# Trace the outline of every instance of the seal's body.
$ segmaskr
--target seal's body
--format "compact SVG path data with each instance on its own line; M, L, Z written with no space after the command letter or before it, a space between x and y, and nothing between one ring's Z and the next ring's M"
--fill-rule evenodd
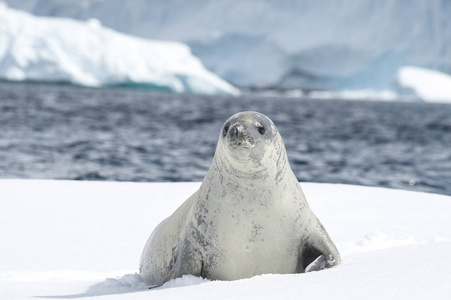
M232 280L246 278L265 273L302 273L310 263L322 255L326 268L340 263L339 253L320 222L310 209L300 186L289 165L282 139L272 121L264 115L254 112L242 112L231 117L223 126L212 165L200 188L168 218L158 225L150 237L145 247L141 258L140 273L144 281L151 286L158 286L169 280L189 274L215 280Z

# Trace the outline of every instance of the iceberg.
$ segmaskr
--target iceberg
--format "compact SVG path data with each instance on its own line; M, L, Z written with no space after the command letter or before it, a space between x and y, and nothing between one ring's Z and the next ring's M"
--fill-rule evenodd
M398 93L402 96L409 97L428 102L438 102L451 103L451 76L447 74L438 71L417 67L407 66L399 69L396 79L396 83L398 87Z
M171 0L137 0L131 1L111 0L20 0L5 0L12 6L29 11L37 15L58 16L84 20L91 18L99 19L105 25L125 33L148 38L177 40L188 44L196 56L200 58L207 68L234 85L242 87L315 90L393 90L393 80L399 68L409 65L428 68L451 74L451 1L395 0L382 0L377 2L370 0L354 1L302 0L296 1L272 0L218 1L193 0L187 2Z
M217 76L205 69L200 60L192 55L189 47L179 42L157 41L134 37L106 28L96 19L91 19L84 22L61 18L37 17L25 12L9 8L0 2L0 79L20 81L37 81L64 82L92 87L126 85L136 85L181 93L222 94L235 95L240 94L238 90Z

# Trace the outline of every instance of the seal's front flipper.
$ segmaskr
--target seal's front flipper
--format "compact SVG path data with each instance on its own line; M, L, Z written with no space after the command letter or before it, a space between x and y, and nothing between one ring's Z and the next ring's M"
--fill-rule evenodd
M173 264L171 269L165 278L164 277L163 283L177 278L180 278L184 275L193 275L199 277L203 276L203 260L201 255L199 251L195 250L199 248L194 248L189 239L185 238L182 243L181 247L178 248L176 255L173 259ZM198 245L195 246L199 247Z
M320 248L316 248L315 245L309 243L310 241L303 247L301 260L302 265L300 270L304 272L317 271L325 269L330 267L335 264L327 258L331 257L330 251L321 251Z
M305 267L305 272L311 272L318 271L322 270L326 268L327 262L324 256L322 255L321 255L315 259L312 263L308 264L306 268Z
M324 247L327 245L321 245L324 246L316 248L315 245L308 244L304 246L304 247L301 253L301 258L300 260L301 264L299 272L304 272L317 271L337 265L340 261L340 256L334 245L331 249Z
M325 268L329 268L339 264L341 260L339 252L335 245L330 238L325 229L319 220L316 220L315 229L312 230L302 247L300 255L301 255L300 260L301 265L299 267L300 271L303 272L307 271L308 266L310 271L309 265L315 262L314 267L315 270L320 270Z
M153 289L163 286L161 285L152 285L147 288L149 289Z

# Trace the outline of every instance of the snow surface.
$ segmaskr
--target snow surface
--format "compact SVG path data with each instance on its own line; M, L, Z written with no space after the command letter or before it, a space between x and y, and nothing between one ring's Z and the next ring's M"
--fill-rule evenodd
M103 27L99 21L92 19L85 22L56 18L36 17L24 12L9 8L0 2L0 78L10 80L27 80L65 82L96 87L108 85L137 85L178 92L210 94L239 94L238 90L204 68L200 60L193 56L188 46L178 42L152 41L126 35Z
M41 15L61 16L85 20L96 18L106 25L122 32L148 38L176 40L188 43L192 48L194 54L200 58L206 67L233 84L244 87L323 89L370 89L383 90L392 87L392 80L400 67L408 65L420 66L451 73L451 2L438 0L431 1L417 0L363 0L359 1L339 0L335 1L323 0L258 0L224 1L135 0L131 1L115 0L6 0L9 5Z
M301 183L311 207L321 220L341 252L343 263L337 267L323 271L288 275L269 274L232 282L214 281L188 276L168 282L161 288L148 290L137 274L140 255L148 236L158 223L169 215L199 187L200 183L139 183L15 180L0 180L0 295L2 299L70 298L85 297L89 299L227 299L421 299L448 299L451 295L451 258L451 197L440 195L358 186Z
M451 75L450 75L434 70L416 67L407 66L399 69L397 76L397 82L399 89L399 93L408 96L412 96L421 100L429 102L440 102L451 103Z

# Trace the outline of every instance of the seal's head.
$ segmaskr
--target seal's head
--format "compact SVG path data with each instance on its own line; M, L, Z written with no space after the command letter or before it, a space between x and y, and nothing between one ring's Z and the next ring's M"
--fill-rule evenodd
M265 160L270 159L275 159L281 154L285 155L285 151L282 140L278 131L273 122L266 116L257 112L247 111L238 113L229 118L224 124L221 130L218 144L223 154L228 160L232 160L237 162L258 164L259 165L264 164Z

